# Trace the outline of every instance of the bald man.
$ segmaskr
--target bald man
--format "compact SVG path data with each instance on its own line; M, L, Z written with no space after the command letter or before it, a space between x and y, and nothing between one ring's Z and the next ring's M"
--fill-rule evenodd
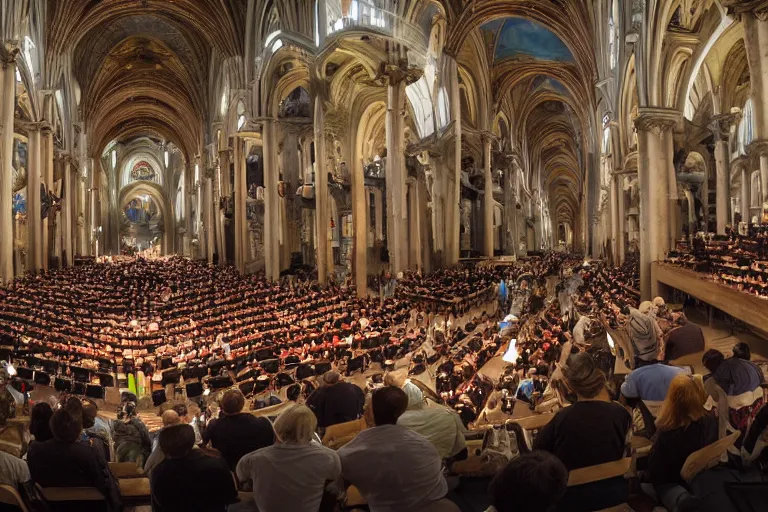
M146 461L144 468L144 473L149 477L151 471L165 459L164 453L162 451L159 446L156 446ZM175 410L169 409L164 412L161 416L163 424L163 429L172 426L177 425L181 423L181 418Z

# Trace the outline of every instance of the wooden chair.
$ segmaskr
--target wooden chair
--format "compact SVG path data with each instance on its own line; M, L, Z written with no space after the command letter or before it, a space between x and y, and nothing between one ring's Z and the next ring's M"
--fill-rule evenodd
M105 497L100 491L92 487L50 487L44 488L37 485L39 490L45 499L50 502L83 501L104 501Z
M740 431L737 431L689 455L684 464L679 475L689 484L698 474L719 464L723 456L734 444L740 435Z
M7 485L0 485L0 503L17 507L22 512L30 512L19 493L14 487Z
M350 486L346 491L345 507L357 507L367 505L367 502L358 489L354 486Z
M135 501L137 500L141 501L146 500L151 496L150 483L149 478L142 477L140 478L128 478L118 479L118 486L121 497L125 500Z
M607 463L576 469L569 472L568 487L582 485L613 478L623 476L630 470L632 462L632 458L628 457Z
M337 450L356 437L358 433L368 427L363 417L359 419L331 426L326 429L322 442L323 445L332 449Z
M111 472L117 479L136 478L146 477L145 476L143 469L133 462L109 462L108 465Z

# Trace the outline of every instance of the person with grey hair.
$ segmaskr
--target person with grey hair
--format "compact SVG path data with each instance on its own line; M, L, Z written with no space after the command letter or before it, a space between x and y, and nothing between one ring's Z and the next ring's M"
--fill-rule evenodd
M158 445L156 446L148 458L144 466L144 470L145 474L150 475L151 471L165 459L165 455ZM165 428L176 425L181 424L181 419L178 413L174 409L169 409L164 412L161 417L163 424L163 428Z
M365 396L361 388L354 384L343 381L338 371L330 370L321 377L322 385L307 398L306 404L316 415L319 427L326 428L333 425L358 419L362 414L365 401Z
M582 352L570 356L564 369L564 375L567 386L579 397L576 403L557 412L552 420L540 432L534 444L534 449L547 451L557 456L569 471L619 460L624 457L627 437L632 421L629 412L621 405L612 401L606 388L606 377L589 354ZM573 487L569 489L563 502L568 504L568 510L573 512L603 509L625 502L628 495L626 482L623 477L619 480L602 482Z
M244 456L237 465L236 474L239 481L252 483L254 501L259 512L279 512L285 510L296 512L317 512L323 499L327 483L335 481L341 474L341 465L339 457L336 452L317 443L313 438L318 423L314 413L305 405L293 405L278 416L273 425L276 441L274 445L257 450ZM238 505L229 510L245 510Z

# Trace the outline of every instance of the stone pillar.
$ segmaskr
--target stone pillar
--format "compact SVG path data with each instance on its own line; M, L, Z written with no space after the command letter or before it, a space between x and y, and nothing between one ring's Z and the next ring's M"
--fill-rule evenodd
M617 182L617 176L613 174L610 181L610 211L611 223L610 238L611 254L614 264L620 264L619 249L619 211L618 204L619 186Z
M219 188L219 196L225 198L232 199L230 181L230 147L219 148L219 179L220 183ZM219 266L226 266L228 261L227 256L226 231L225 229L226 223L225 213L217 203L216 207L218 223L217 225L219 236Z
M409 178L407 182L408 192L407 191L408 201L408 227L409 269L420 271L423 266L422 260L421 217L419 198L419 184L417 179Z
M454 139L453 152L448 152L445 157L452 161L447 167L452 173L452 177L445 176L448 192L446 196L446 250L445 261L447 266L458 265L460 253L460 227L461 223L460 214L461 170L461 143L462 133L460 95L458 76L458 67L455 57L444 53L442 57L444 64L442 79L449 93L451 118L453 125L453 131Z
M625 260L626 232L626 215L625 194L623 185L624 179L622 175L614 175L614 180L616 189L617 203L617 245L618 263L623 264Z
M741 207L742 219L748 226L751 222L750 207L750 174L746 165L741 167Z
M205 221L204 226L206 245L206 252L208 263L212 264L214 262L215 244L214 208L215 208L213 188L213 171L206 168L205 172L204 189L205 187L204 201Z
M728 144L728 140L730 133L730 128L735 116L730 114L716 116L712 121L710 128L714 135L715 139L716 181L716 208L717 234L724 235L726 226L730 217L729 211L730 205L730 168Z
M383 223L383 195L381 189L377 188L373 188L374 204L375 228L375 241L380 242L384 240Z
M483 134L484 183L483 215L484 219L483 225L484 229L484 254L489 258L493 258L494 254L494 217L493 213L494 207L492 174L491 144L492 140L490 134Z
M353 253L352 264L357 297L366 297L368 293L367 277L368 273L367 264L368 247L369 211L368 205L369 201L369 195L364 182L364 172L362 171L359 158L356 158L349 167L351 176L351 188L353 235Z
M245 156L243 148L245 142L240 138L235 136L234 143L233 159L234 161L234 200L235 264L236 268L241 274L245 274L246 251L249 251L248 245L246 210L246 198L247 190Z
M91 171L90 176L90 206L91 210L90 221L88 228L88 236L90 236L91 245L90 252L91 256L98 257L101 251L98 229L100 225L100 173L97 168L97 159L92 157L88 159Z
M44 123L41 128L41 151L40 155L41 161L41 181L46 193L50 193L53 182L53 166L54 148L52 128L48 123ZM53 223L52 215L49 212L46 218L41 220L42 225L41 234L41 252L42 258L41 262L43 270L48 270L48 265L50 257L50 249L49 245L50 241L50 227Z
M268 280L278 281L280 276L279 210L278 179L278 160L277 153L278 145L275 128L275 120L270 118L264 120L262 125L264 169L264 184L265 188L264 199L265 207L264 230L265 273Z
M672 171L673 148L672 143L673 129L680 120L680 113L671 109L651 108L641 108L639 116L636 121L638 136L639 177L640 199L640 260L641 300L649 300L658 293L658 285L651 280L651 262L663 260L670 247L670 175Z
M73 265L74 236L73 229L74 214L76 202L75 191L73 185L73 179L77 178L72 176L73 172L70 159L65 157L63 164L63 183L64 197L62 203L63 235L63 248L65 263L68 268Z
M387 92L386 135L387 158L386 167L386 182L388 205L387 215L390 220L388 224L392 229L387 231L387 243L390 259L390 267L394 275L407 269L408 263L407 227L406 220L407 215L406 190L406 171L404 163L404 119L405 97L405 81L401 75L400 68L396 67L390 71Z
M27 249L27 269L33 273L42 269L42 230L41 207L41 195L40 191L42 166L41 161L41 134L39 124L31 127L28 134L27 199L27 226L28 230Z
M0 286L8 283L14 279L14 269L13 206L13 148L15 93L15 78L16 68L14 56L3 56L0 60L0 85L0 147Z
M690 186L685 186L684 191L688 206L688 220L687 218L689 238L692 238L695 222L695 200Z
M315 161L316 235L316 265L318 273L318 283L322 286L327 285L328 252L329 244L328 179L326 167L325 120L325 113L322 97L316 95L314 103L314 139Z

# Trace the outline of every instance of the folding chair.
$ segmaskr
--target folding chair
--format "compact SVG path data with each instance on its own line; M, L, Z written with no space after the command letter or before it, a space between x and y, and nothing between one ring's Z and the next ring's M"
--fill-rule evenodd
M0 503L17 507L21 512L29 512L27 507L22 498L18 492L14 487L7 485L0 485Z

